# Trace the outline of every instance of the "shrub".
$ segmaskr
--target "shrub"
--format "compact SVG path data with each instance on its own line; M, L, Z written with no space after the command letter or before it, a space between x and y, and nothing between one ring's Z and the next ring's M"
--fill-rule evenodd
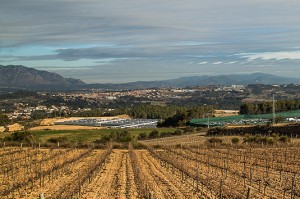
M240 139L239 141L239 138L235 137L236 138L232 138L231 141L234 145L235 144L239 143Z
M272 137L266 137L259 135L255 135L257 136L252 136L244 138L244 142L247 143L265 144L272 144L276 143L276 138Z
M196 130L194 129L196 128L189 126L185 128L184 131L184 132L188 133L186 132L194 132Z
M167 137L172 135L172 132L161 132L160 135L160 137Z
M147 149L147 146L139 142L133 142L133 145L134 149Z
M94 143L98 144L99 143L103 143L101 144L106 143L110 141L111 141L111 140L110 136L104 135L106 136L103 136L99 139L95 140Z
M59 143L57 142L63 143L67 141L68 141L67 137L58 137L56 138L51 138L47 140L47 142L52 143Z
M160 134L158 130L154 130L152 131L151 131L150 135L149 133L149 138L158 138Z
M162 148L161 147L161 145L157 144L153 146L153 148L158 149Z
M277 140L280 142L285 143L290 142L290 138L287 136L279 136L281 137Z
M208 142L211 143L221 143L224 141L222 139L218 138L212 138L208 139Z
M124 130L126 131L118 132L111 132L110 135L106 135L101 137L101 138L94 141L94 143L106 143L111 141L120 142L129 142L133 140L133 137L128 131Z
M277 137L279 136L275 133L272 133L271 136L272 137L276 138Z
M174 131L173 134L174 135L182 135L183 133L183 131L179 129L178 129Z
M15 132L9 136L6 137L2 140L7 141L14 141L18 142L33 143L34 139L35 141L34 135L30 132L26 131L23 131L19 132Z
M268 144L272 145L276 143L276 140L274 138L270 138L267 140L267 144Z
M143 140L148 138L148 133L144 132L143 132L139 134L138 137L139 140Z
M119 136L117 140L115 141L122 142L129 142L133 140L133 138L129 132L125 130L126 131L122 131Z

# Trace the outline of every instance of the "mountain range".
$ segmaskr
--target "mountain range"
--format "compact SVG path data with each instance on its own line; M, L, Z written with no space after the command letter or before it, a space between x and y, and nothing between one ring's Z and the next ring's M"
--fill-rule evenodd
M0 87L22 88L41 89L48 89L71 88L81 86L86 84L79 79L65 78L58 74L49 72L26 67L21 65L12 65L4 66L0 65Z
M203 76L198 76L182 77L174 79L159 81L142 81L118 84L87 84L81 80L70 78L65 78L58 74L26 67L19 65L12 65L4 66L0 65L0 87L17 88L58 90L71 89L109 89L116 90L139 89L153 88L172 87L188 87L204 85L237 85L260 84L288 84L292 83L296 84L300 84L300 78L291 78L283 77L262 73L258 73L238 75L237 74L231 75Z

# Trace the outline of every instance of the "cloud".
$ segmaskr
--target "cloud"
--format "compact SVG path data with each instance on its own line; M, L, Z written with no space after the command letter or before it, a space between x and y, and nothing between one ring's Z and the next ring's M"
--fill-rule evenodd
M203 62L199 62L198 65L208 64L207 63L209 62L205 61Z
M271 59L278 60L290 59L293 60L300 60L300 51L281 51L277 52L271 52L253 53L247 53L239 54L241 57L246 58L250 61L257 60L255 59L269 60L273 60Z
M225 63L226 64L235 64L239 62L237 61L232 61Z
M275 67L289 66L295 72L290 74L300 75L298 45L300 41L300 14L299 10L300 1L294 0L256 0L246 1L228 0L224 1L216 0L205 1L201 0L155 0L151 1L143 0L131 0L127 2L123 0L104 1L94 0L30 0L26 1L14 0L1 0L0 13L0 61L11 64L23 64L32 67L46 68L56 64L62 68L66 67L66 75L72 74L67 69L75 65L84 68L77 73L75 77L87 77L86 73L91 73L96 80L95 74L86 66L95 65L99 66L97 74L117 74L113 71L133 73L138 70L145 73L145 77L152 72L148 70L158 66L156 70L166 77L172 77L166 73L174 70L179 74L187 70L196 72L203 69L208 64L219 65L218 72L223 73L242 71L250 71L255 63L259 66L259 70L273 72ZM205 73L216 73L211 67L206 67ZM264 53L250 53L252 52L266 52ZM268 64L260 62L273 62ZM274 63L278 60L282 63Z

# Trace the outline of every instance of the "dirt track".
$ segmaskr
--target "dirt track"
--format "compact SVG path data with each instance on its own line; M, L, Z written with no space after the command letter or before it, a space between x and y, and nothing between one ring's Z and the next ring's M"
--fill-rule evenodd
M158 160L154 159L147 151L140 151L138 152L140 159L140 161L141 169L148 179L152 179L147 183L152 183L153 187L157 187L157 189L153 190L155 199L156 198L176 198L180 199L185 198L197 198L199 197L193 195L193 191L189 185L188 182L185 182L182 180L180 175L175 175L173 174L171 169L165 169L167 168L161 166Z
M129 158L128 150L114 150L110 156L108 161L105 166L101 171L96 177L91 184L86 187L86 193L82 195L82 198L95 198L93 199L102 198L104 199L109 198L118 198L122 199L129 198L137 198L136 187L134 183L133 171L132 170Z

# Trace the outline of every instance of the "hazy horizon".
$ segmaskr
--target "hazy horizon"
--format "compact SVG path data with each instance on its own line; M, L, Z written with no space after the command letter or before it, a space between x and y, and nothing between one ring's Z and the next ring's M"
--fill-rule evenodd
M299 10L300 2L295 0L264 0L242 1L233 0L221 1L214 0L210 1L196 0L179 1L175 0L159 1L131 0L127 2L116 0L111 1L85 0L72 1L68 0L55 0L51 1L39 0L20 1L14 0L5 0L1 2L0 13L0 65L21 65L57 73L67 77L78 78L88 83L121 83L139 81L162 80L188 76L231 74L247 74L259 72L288 77L296 77L300 75L300 14Z

